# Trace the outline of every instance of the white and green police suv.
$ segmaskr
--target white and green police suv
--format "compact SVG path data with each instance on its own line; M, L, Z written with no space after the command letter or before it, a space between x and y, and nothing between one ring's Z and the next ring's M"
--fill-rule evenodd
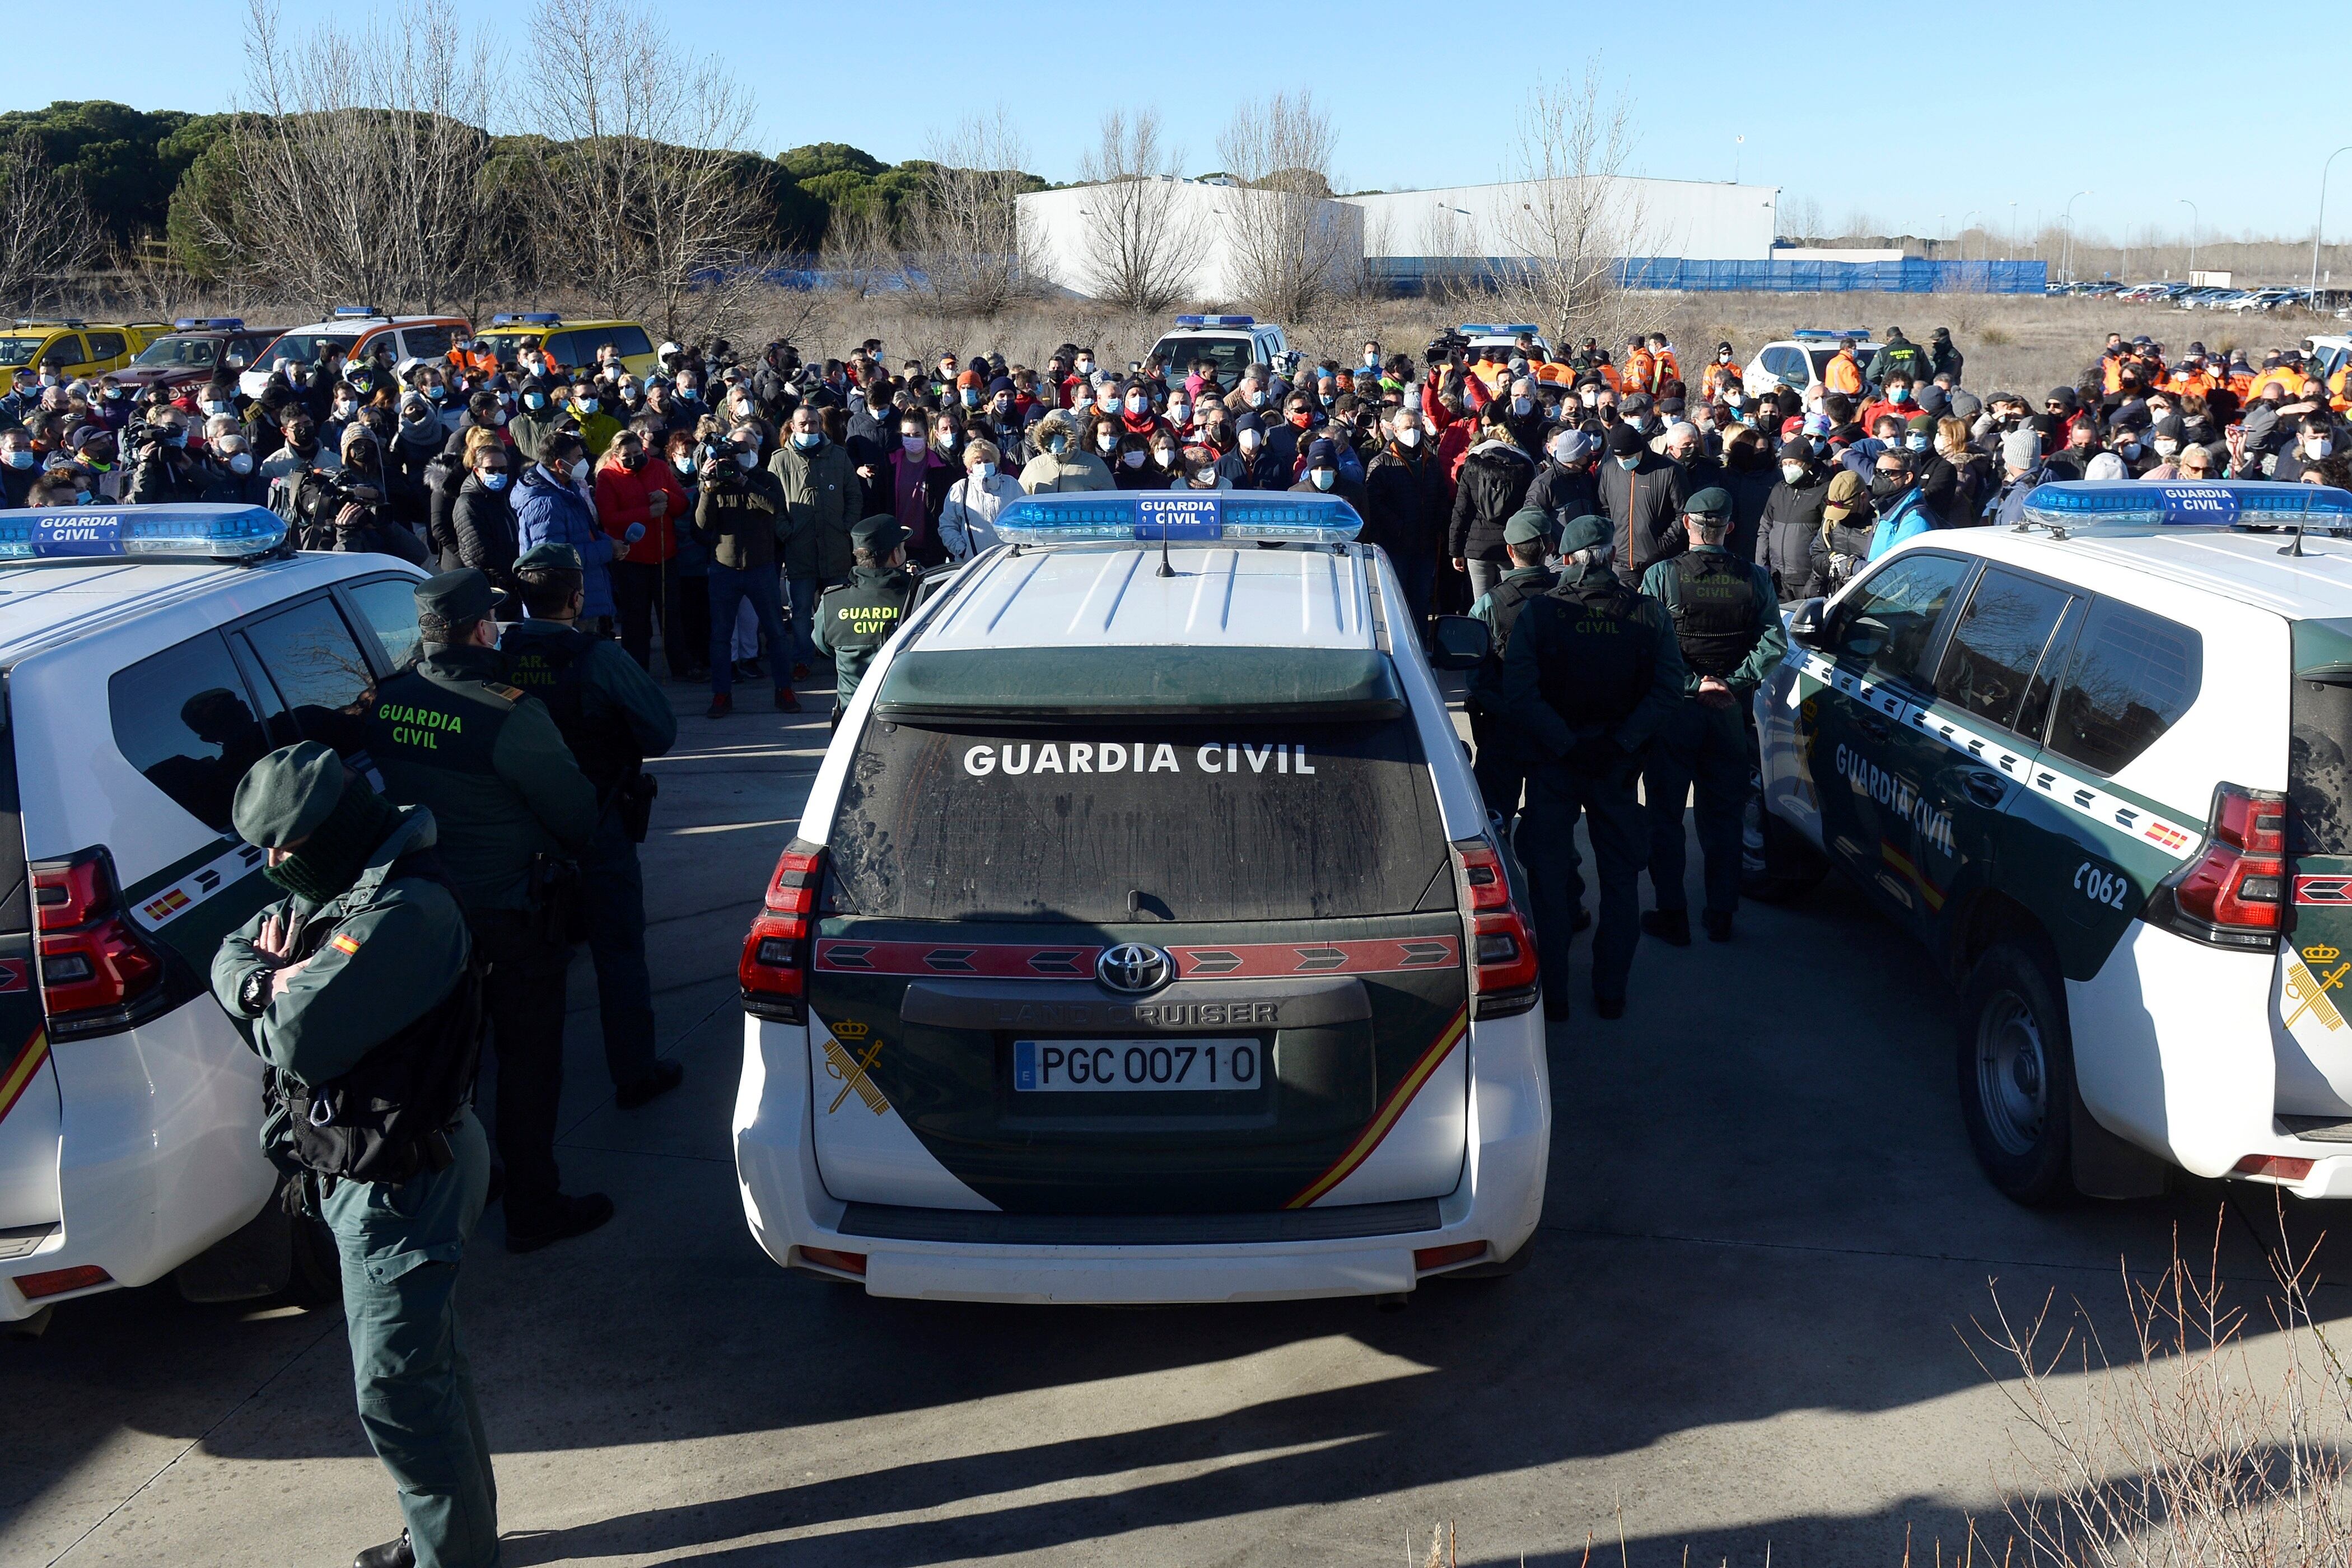
M2046 484L2031 494L2021 526L1928 532L1889 552L1832 599L1794 612L1790 657L1757 696L1771 851L1785 864L1819 853L1932 949L1961 988L1956 1066L1965 1121L1981 1164L2003 1193L2031 1203L2074 1190L2120 1197L2157 1190L2168 1169L2277 1184L2308 1197L2352 1194L2352 494L2315 485Z
M941 579L879 655L844 716L740 957L746 1052L733 1121L740 1183L752 1234L778 1262L856 1282L875 1295L1023 1301L1196 1301L1405 1292L1431 1274L1505 1271L1523 1260L1541 1208L1550 1114L1535 949L1514 883L1392 572L1338 498L1132 492L1019 500L996 521L1005 542ZM1439 624L1440 665L1465 668L1485 651L1484 626L1459 616Z
M229 800L247 766L271 749L303 738L327 741L364 770L362 703L415 639L414 568L385 556L291 553L281 521L257 507L168 506L0 511L0 1322L22 1321L67 1299L173 1276L192 1298L260 1294L294 1283L332 1289L331 1246L316 1252L271 1200L280 1178L259 1148L260 1067L207 988L217 942L276 894L260 873L263 856L229 827Z

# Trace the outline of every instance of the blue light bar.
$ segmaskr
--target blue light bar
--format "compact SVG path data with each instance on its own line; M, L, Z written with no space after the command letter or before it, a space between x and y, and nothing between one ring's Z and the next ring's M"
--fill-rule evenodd
M995 521L996 532L1008 541L1026 545L1114 542L1156 545L1162 542L1246 542L1343 543L1356 539L1362 521L1351 505L1339 497L1293 493L1168 490L1031 496L1008 503Z
M558 325L562 320L559 312L545 311L541 312L501 313L494 315L491 325L495 327L519 323L536 325Z
M245 324L241 318L180 318L172 322L175 331L233 331L242 330Z
M1487 323L1462 323L1455 330L1463 334L1506 335L1515 336L1521 334L1537 335L1540 329L1534 323L1504 324Z
M1859 343L1869 340L1867 329L1845 330L1809 329L1799 329L1792 331L1790 337L1797 339L1819 339L1832 340L1845 338L1853 338Z
M288 525L267 508L213 503L101 506L0 511L0 561L179 556L215 560L246 560L268 554L284 544Z
M380 307L352 305L335 307L331 313L334 318L373 318L383 316L383 312Z
M1245 314L1238 315L1228 314L1204 315L1178 315L1174 321L1181 327L1247 327L1255 325L1255 316Z
M2333 487L2270 481L2226 481L2201 483L2109 480L2050 482L2040 485L2028 494L2021 511L2025 522L2070 531L2093 527L2313 528L2327 530L2352 528L2352 492Z

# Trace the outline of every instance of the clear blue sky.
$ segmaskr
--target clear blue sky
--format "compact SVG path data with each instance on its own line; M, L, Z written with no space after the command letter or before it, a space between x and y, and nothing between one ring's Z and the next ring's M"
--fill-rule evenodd
M2352 134L2241 146L2239 119L2267 78L2309 80L2293 96L2324 105L2327 67L2298 65L2298 33L2325 53L2332 30L2315 11L2261 27L2213 5L2137 0L2133 4L1815 5L1462 5L989 4L777 5L772 0L663 0L681 47L723 46L760 103L754 142L765 153L812 141L847 141L888 162L923 154L928 129L1003 103L1026 138L1034 172L1067 180L1105 108L1157 106L1192 173L1215 167L1214 141L1238 102L1305 86L1332 115L1343 182L1360 190L1477 183L1500 176L1507 122L1532 69L1578 68L1595 51L1635 107L1635 172L1669 178L1732 178L1781 186L1786 204L1810 197L1834 228L1863 213L1891 231L1955 232L1972 210L1996 227L2055 220L2074 190L2077 230L2109 237L2184 233L2194 198L2206 237L2309 237L2325 153ZM110 98L142 108L229 108L243 77L241 0L112 0L101 31L127 47L94 45L86 6L25 5L9 18L16 69L0 108L35 107L56 99ZM457 0L461 15L512 54L523 47L529 0ZM2206 134L2172 95L2189 75L2227 89ZM2337 163L2328 236L2352 234L2352 155ZM344 9L298 0L285 10L290 29ZM2339 120L2325 108L2281 109L2279 121Z

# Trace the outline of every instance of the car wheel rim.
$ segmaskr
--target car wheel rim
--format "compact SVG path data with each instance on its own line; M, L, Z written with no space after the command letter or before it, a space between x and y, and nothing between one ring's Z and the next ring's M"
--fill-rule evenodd
M2032 1152L2040 1141L2047 1113L2049 1079L2045 1051L2038 1024L2026 1002L2006 991L1989 1001L1979 1016L1977 1055L1979 1100L1989 1131L2003 1152L2020 1156Z

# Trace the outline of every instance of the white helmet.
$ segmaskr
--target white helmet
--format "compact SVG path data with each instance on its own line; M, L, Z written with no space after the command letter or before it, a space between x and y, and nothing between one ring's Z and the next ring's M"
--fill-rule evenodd
M675 342L666 341L660 344L657 353L657 357L665 360L680 355L683 352L680 345Z

